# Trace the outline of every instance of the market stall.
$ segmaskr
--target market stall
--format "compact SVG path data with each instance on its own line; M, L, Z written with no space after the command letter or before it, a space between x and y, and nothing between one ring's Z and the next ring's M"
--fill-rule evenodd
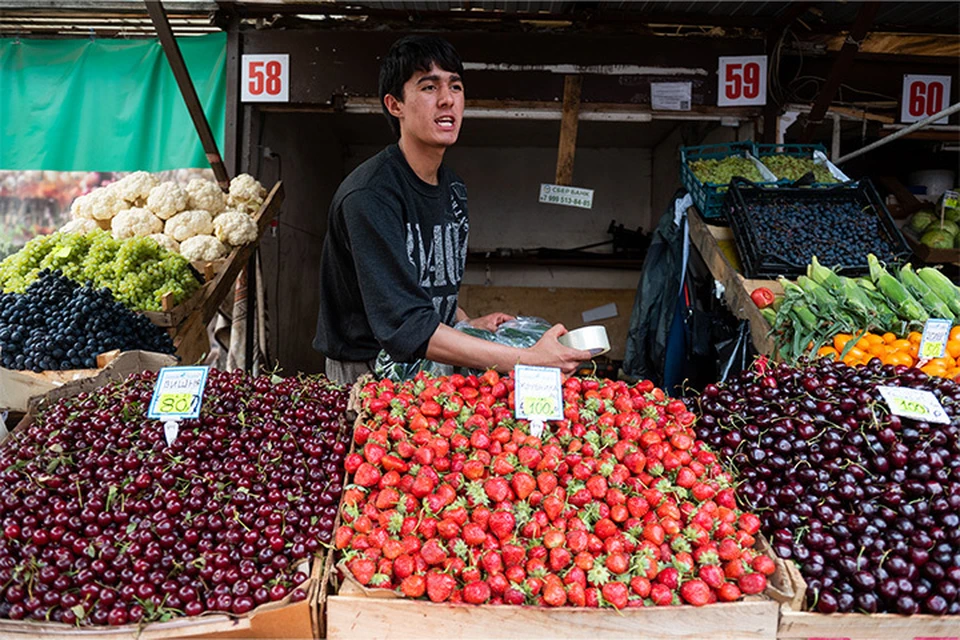
M960 636L960 288L952 264L957 205L949 194L911 205L898 180L876 179L866 162L844 163L840 146L867 147L837 121L830 147L797 138L827 139L822 119L845 78L828 74L797 131L777 121L788 105L789 56L781 55L788 24L831 16L850 31L837 43L810 33L798 48L820 46L840 71L850 70L850 42L869 48L869 23L892 24L872 2L846 7L759 6L756 26L736 8L719 17L660 15L557 13L554 6L516 16L517 29L471 23L491 8L420 13L381 7L243 2L209 9L228 31L230 78L244 78L244 56L282 65L287 101L242 101L239 81L228 88L226 156L222 164L211 135L217 182L161 180L143 171L78 198L69 228L36 238L0 263L0 406L26 412L0 440L0 636L119 637L510 638L544 634L561 638L954 638ZM320 374L310 344L316 311L315 274L328 202L338 180L386 142L374 83L376 58L395 37L398 18L458 39L477 94L459 161L470 184L475 238L460 299L472 314L507 308L520 316L489 331L461 323L455 329L495 343L529 349L555 321L587 326L597 358L568 378L552 368L468 369L435 362L377 360L374 375L340 386ZM707 385L669 388L649 379L617 380L617 371L638 328L628 311L652 288L662 297L654 342L676 357L669 335L703 335L731 317L744 322L740 364L692 359L702 370L723 369ZM281 368L267 375L192 366L208 348L206 326L261 244ZM768 103L723 104L727 57L766 57L773 61ZM668 109L655 85L680 83L690 92ZM723 311L706 318L698 287ZM636 286L640 274L662 277L647 289ZM860 69L869 78L883 62L865 60ZM286 213L272 230L286 191Z

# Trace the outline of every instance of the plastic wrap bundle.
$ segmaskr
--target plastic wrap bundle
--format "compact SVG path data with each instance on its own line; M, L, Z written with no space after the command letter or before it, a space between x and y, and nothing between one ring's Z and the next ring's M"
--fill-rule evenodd
M533 346L552 325L545 320L537 317L521 316L500 325L495 332L473 327L466 321L459 322L454 328L471 336L492 342L519 348L528 348ZM375 373L378 378L388 378L397 382L412 378L421 371L438 376L450 375L456 372L466 375L483 373L481 371L456 367L424 359L406 363L395 362L385 351L381 351L376 362Z

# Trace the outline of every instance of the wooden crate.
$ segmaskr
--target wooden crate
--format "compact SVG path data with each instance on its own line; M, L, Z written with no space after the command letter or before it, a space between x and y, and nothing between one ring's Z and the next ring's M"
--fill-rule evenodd
M706 224L695 209L691 207L688 211L688 225L691 243L697 248L714 278L723 285L725 301L733 314L738 318L750 322L753 345L760 354L770 356L774 355L774 337L770 334L771 328L749 295L756 289L764 286L777 295L782 295L783 289L776 280L746 279L739 271L722 245L733 241L733 235L729 227L722 227ZM735 256L736 249L732 245L732 255Z
M327 635L328 640L382 638L394 640L432 638L451 640L478 638L489 640L537 637L578 640L585 638L600 640L625 637L631 640L678 639L693 640L775 638L779 603L764 599L703 606L650 607L617 611L612 609L562 608L498 605L464 605L442 604L391 597L374 597L374 591L365 591L347 578L337 594L326 599Z
M147 370L156 371L163 367L177 365L175 356L142 351L125 352L113 351L98 356L98 368L77 370L36 372L11 370L0 368L0 408L25 413L30 409L32 404L44 398L57 399L100 387L109 382L122 379L133 373Z
M291 602L289 596L280 601L264 604L247 614L236 616L212 614L145 625L129 625L114 627L74 627L62 624L19 621L0 619L0 637L18 640L46 640L50 638L76 638L80 640L116 640L123 639L156 640L175 639L182 640L247 638L252 639L285 638L319 638L321 629L317 606L322 576L327 563L318 557L312 564L311 575L301 587L307 592L307 598L299 602Z
M895 614L824 614L802 611L806 593L806 583L792 561L783 563L788 567L793 591L798 595L796 605L784 604L781 608L777 638L796 640L960 640L960 619L956 616L936 616L925 614L906 616Z
M924 263L937 264L956 264L960 265L960 249L934 249L923 244L911 233L904 229L903 235L913 251Z
M258 240L232 249L229 255L223 260L195 265L207 280L195 294L180 304L157 312L147 311L142 313L156 325L163 327L179 327L198 310L209 313L208 322L229 291L241 269L245 268L247 261L254 251L262 235L279 211L284 198L283 182L277 182L268 194L262 205L253 217L258 227Z

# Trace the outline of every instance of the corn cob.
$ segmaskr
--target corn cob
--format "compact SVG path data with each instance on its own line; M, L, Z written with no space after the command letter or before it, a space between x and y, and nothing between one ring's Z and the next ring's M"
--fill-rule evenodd
M766 308L760 309L761 314L768 323L772 326L775 324L776 318L776 312L769 307L764 307Z
M818 307L825 311L832 308L836 305L836 299L832 298L826 290L811 279L802 275L797 278L797 283L812 299Z
M921 303L932 317L945 319L951 321L955 320L955 316L950 309L946 302L940 299L918 276L913 270L911 264L907 263L901 269L899 274L901 281L905 286Z
M917 274L922 281L942 300L946 303L955 316L960 317L960 289L951 282L943 273L936 269L928 267L917 270Z
M835 296L840 296L844 294L844 286L839 276L830 269L821 265L816 256L813 256L807 270L807 276L826 289Z
M854 280L846 277L837 277L841 284L841 292L849 307L870 318L880 315L879 310L872 303L865 292L858 286Z
M888 273L879 263L878 259L872 254L868 254L868 262L870 270L870 276L877 287L887 298L893 310L902 318L909 321L924 322L930 317L920 304L899 281Z

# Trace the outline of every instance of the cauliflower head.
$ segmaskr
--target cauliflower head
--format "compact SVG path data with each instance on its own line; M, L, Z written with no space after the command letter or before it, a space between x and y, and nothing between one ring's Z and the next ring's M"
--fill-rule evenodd
M253 214L258 210L266 195L266 191L258 181L248 174L240 174L231 180L227 202L229 208Z
M111 226L113 236L118 239L124 239L139 236L147 236L162 232L164 223L149 210L142 208L132 208L119 212L112 220Z
M167 220L187 208L189 197L187 192L176 183L168 181L162 183L151 189L145 206L162 220Z
M188 208L192 210L204 209L210 212L213 217L224 211L226 204L226 196L217 184L203 179L196 178L191 180L186 186L186 190L189 196Z
M210 261L219 259L227 255L229 249L215 237L211 235L197 235L184 240L180 245L180 253L186 258L191 261Z
M158 233L149 235L148 237L156 242L163 248L175 253L179 253L180 249L179 243L169 236L162 233Z
M71 213L74 218L78 218L105 221L109 221L122 210L128 208L128 204L117 196L115 190L106 188L98 188L85 195L79 197L71 204Z
M111 186L119 197L125 201L135 206L142 207L146 202L152 189L160 184L158 179L148 172L144 171L137 171L126 176L115 183Z
M237 246L256 241L259 235L257 225L248 214L235 211L227 211L216 217L213 222L215 236L221 241L229 245Z
M211 235L214 230L212 218L209 212L205 210L188 210L178 214L166 221L163 232L180 243L191 237L199 235Z
M59 229L59 233L70 233L84 235L100 230L100 226L93 220L85 218L76 218L67 223Z

